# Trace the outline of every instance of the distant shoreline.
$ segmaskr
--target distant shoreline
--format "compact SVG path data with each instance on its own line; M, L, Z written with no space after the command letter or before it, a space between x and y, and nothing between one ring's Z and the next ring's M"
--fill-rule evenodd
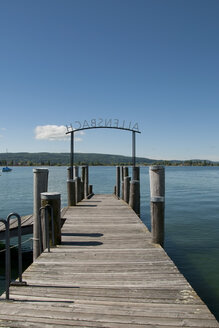
M70 166L70 153L55 153L43 152L35 153L21 152L16 153L0 153L0 166L66 166ZM132 166L132 157L130 156L114 155L110 154L88 153L75 153L75 165L82 166L80 165L101 166L114 166L118 165L125 166ZM176 166L219 166L219 162L215 162L213 161L196 159L188 160L158 160L140 157L136 157L136 165L147 166L155 165Z

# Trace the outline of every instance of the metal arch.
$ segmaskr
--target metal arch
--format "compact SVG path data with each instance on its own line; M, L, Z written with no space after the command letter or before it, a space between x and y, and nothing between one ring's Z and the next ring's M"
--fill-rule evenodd
M94 127L90 127L75 129L71 128L72 130L66 132L66 134L73 133L84 130L95 129L116 129L128 131L132 132L141 133L140 131L132 129L119 127L109 126L92 126ZM68 130L68 127L67 128Z
M141 133L140 131L132 129L119 127L105 126L92 126L94 127L90 127L75 129L74 130L72 126L71 129L71 130L66 132L66 134L67 134L71 133L71 137L70 154L70 179L73 179L74 177L73 173L74 159L74 133L80 131L94 129L101 129L99 128L106 129L114 129L123 130L127 131L132 132L132 159L133 167L137 166L136 165L136 133ZM68 131L68 126L67 129Z

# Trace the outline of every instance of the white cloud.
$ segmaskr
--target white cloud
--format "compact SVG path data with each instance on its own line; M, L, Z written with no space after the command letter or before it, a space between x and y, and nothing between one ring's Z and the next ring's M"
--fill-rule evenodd
M62 125L58 126L59 125L45 125L43 126L37 126L35 129L35 139L40 140L47 140L54 141L61 140L61 141L65 140L69 140L69 133L67 136L66 133L67 131L66 126ZM76 136L75 141L82 141L82 139ZM81 133L79 134L83 134L85 133Z

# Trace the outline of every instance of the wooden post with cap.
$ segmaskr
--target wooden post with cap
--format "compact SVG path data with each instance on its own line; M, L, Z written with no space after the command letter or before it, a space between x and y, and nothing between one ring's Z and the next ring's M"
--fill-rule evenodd
M166 167L157 165L155 166L151 166L149 169L150 186L151 206L151 225L152 241L153 243L157 243L163 246L164 242L164 227L165 205L165 168Z

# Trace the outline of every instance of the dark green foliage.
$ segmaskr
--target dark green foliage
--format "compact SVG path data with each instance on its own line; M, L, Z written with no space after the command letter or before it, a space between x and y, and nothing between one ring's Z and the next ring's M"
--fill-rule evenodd
M21 152L19 153L0 153L0 166L37 166L41 165L50 166L54 165L61 166L70 166L70 153L51 153L45 152L35 153ZM87 164L92 166L111 165L132 165L132 158L127 156L92 153L75 153L75 165L83 165ZM191 160L187 161L171 160L168 161L164 160L155 160L146 158L136 157L136 165L159 165L174 166L178 165L191 166L214 166L219 165L219 163L206 160Z
M0 153L0 166L5 166L8 162L8 165L25 166L44 165L48 166L53 165L64 165L68 166L70 163L70 153L50 153L42 152L40 153ZM104 154L86 153L75 153L75 163L79 165L87 164L90 165L118 165L123 164L127 165L132 164L132 158L127 156L113 155ZM136 161L137 164L149 164L153 162L152 160L144 158L137 158Z

